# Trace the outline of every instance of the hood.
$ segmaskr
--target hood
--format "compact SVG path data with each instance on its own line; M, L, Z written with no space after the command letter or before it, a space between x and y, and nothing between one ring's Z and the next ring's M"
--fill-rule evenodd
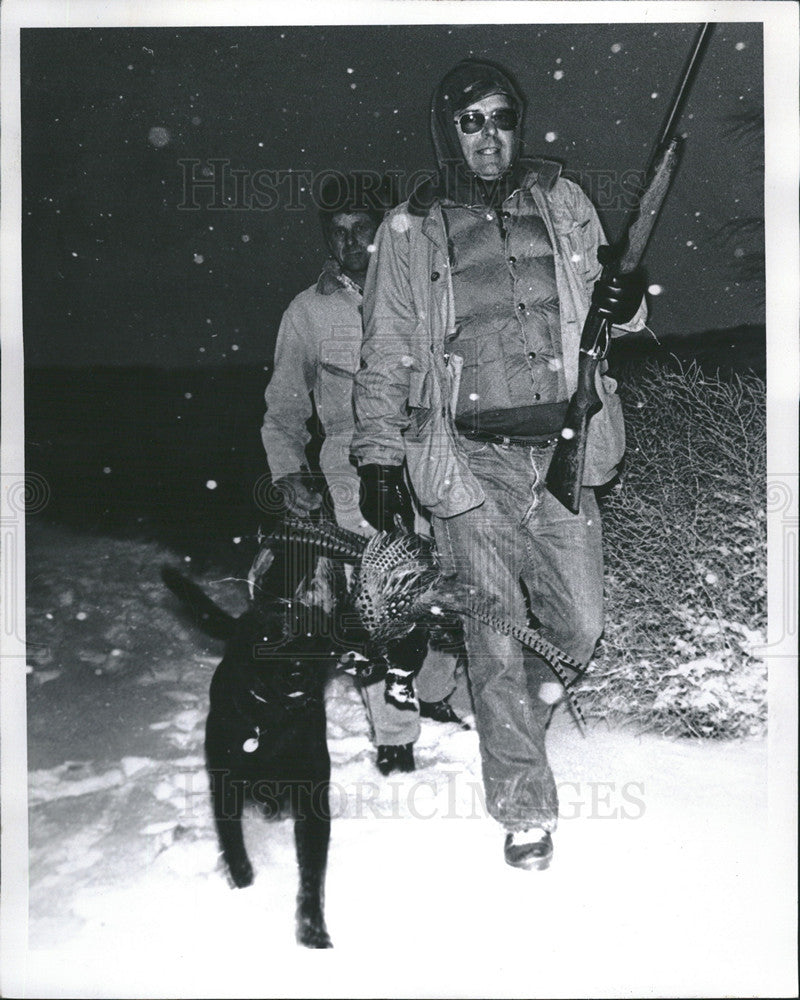
M486 183L469 170L463 155L454 116L472 103L494 94L503 94L508 97L522 121L524 103L521 93L507 73L495 64L480 60L468 59L462 61L446 74L434 91L431 106L431 132L438 168L437 186L456 203L497 205L522 183L524 172L517 157L504 176Z

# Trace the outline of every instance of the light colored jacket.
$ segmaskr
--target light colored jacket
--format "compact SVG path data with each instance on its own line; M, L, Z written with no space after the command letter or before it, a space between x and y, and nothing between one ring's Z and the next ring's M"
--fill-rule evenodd
M265 393L267 407L261 429L261 435L273 481L300 470L306 463L306 449L311 437L307 425L315 410L325 435L320 454L320 466L330 490L338 523L352 530L363 530L358 504L359 481L349 451L354 425L352 401L354 375L358 368L362 335L361 296L337 277L337 270L332 261L323 271L317 283L300 293L290 304L283 315L276 342L273 373Z
M364 339L354 395L356 427L351 450L360 464L398 465L406 457L409 475L420 503L434 515L448 518L482 504L484 493L470 469L453 421L454 370L445 352L445 340L457 333L445 227L440 202L435 200L425 215L413 214L407 201L387 215L378 232L364 292ZM580 339L594 284L601 271L596 248L607 241L594 208L577 184L559 176L558 166L542 161L546 168L526 182L546 226L553 248L559 301L564 372L569 396L576 390ZM591 420L587 444L584 485L600 485L612 478L625 449L624 423L615 381L598 370L596 384L603 407ZM642 329L647 315L644 302L634 318L616 333Z

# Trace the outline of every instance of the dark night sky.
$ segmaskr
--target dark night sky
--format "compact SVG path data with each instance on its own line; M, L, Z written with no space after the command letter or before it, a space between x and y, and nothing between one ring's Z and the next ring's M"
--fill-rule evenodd
M22 34L23 218L24 335L27 364L193 364L268 361L281 313L292 297L315 279L324 256L309 190L300 194L305 208L288 209L288 181L279 186L280 204L271 210L182 210L182 159L224 158L237 170L398 170L408 174L434 165L427 129L430 92L445 70L468 54L492 59L512 70L527 97L526 150L563 161L597 199L619 192L622 172L643 169L696 31L696 24L662 24L173 29L25 29ZM664 290L652 300L651 326L661 335L763 322L763 279L747 280L740 266L762 241L759 225L728 242L719 235L726 222L763 217L763 142L729 135L731 115L759 112L763 105L761 24L718 24L683 119L687 151L647 255L649 280ZM613 236L624 215L603 202L600 213Z

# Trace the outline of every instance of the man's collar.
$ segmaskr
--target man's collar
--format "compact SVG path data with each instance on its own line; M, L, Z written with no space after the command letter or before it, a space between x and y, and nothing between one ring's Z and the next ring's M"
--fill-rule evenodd
M316 285L316 293L324 295L329 295L343 288L349 288L362 295L362 291L358 285L343 273L340 264L333 258L329 258L325 263Z

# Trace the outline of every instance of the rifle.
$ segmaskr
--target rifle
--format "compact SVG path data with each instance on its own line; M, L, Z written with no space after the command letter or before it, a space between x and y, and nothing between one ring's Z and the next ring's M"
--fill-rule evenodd
M629 274L639 266L679 160L682 139L673 132L709 37L712 25L706 22L700 29L659 139L649 162L642 191L627 219L621 236L613 248L604 246L598 249L598 261L603 267L601 281L620 274ZM595 383L597 367L606 356L610 343L610 322L591 305L584 324L580 344L577 388L569 403L564 424L544 482L550 493L575 515L579 513L589 421L602 407Z

